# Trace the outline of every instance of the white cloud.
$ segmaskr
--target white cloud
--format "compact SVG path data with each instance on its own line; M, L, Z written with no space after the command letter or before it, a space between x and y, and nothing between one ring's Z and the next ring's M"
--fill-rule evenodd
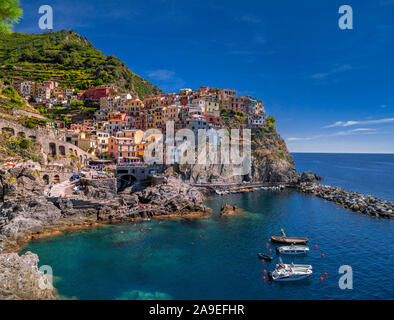
M184 80L176 75L174 71L172 71L165 69L160 69L156 70L148 71L146 73L148 79L155 83L161 89L165 92L175 92L186 85Z
M352 66L348 65L343 65L341 66L332 68L332 69L324 73L317 73L312 75L311 78L316 79L322 79L335 74L342 72L347 71L352 69Z
M290 137L286 139L288 142L297 141L302 141L313 140L321 138L331 137L342 136L354 135L365 134L375 134L379 133L374 129L368 128L356 128L358 129L354 129L345 131L341 131L330 134L324 134L316 135L308 137Z
M311 140L315 137L302 137L304 138L298 137L292 137L285 139L288 141L300 141Z
M153 80L158 81L167 81L173 79L175 72L168 70L164 69L160 69L158 70L148 71L147 74L148 77Z
M333 124L322 127L324 128L342 127L346 127L356 125L371 125L389 123L394 122L394 118L385 118L383 119L374 120L358 121L345 121L347 122L342 121L338 121Z

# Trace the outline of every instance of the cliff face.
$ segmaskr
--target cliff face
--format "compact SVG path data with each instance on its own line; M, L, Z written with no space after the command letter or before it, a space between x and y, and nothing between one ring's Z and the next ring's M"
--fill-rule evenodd
M185 179L193 183L242 183L243 181L252 182L277 182L290 183L298 181L300 174L296 171L294 160L289 152L285 143L278 133L274 132L266 132L262 130L252 130L252 136L251 149L252 153L251 166L250 172L244 175L235 174L238 166L234 165L217 164L211 165L202 165L198 164L192 165L179 165L175 170Z
M256 131L253 133L252 144L252 168L249 180L255 182L259 181L264 182L283 182L288 183L297 182L300 176L300 175L295 168L295 163L287 148L285 141L281 138L279 134L275 132L269 133L265 133L261 131Z
M43 229L44 227L53 223L60 217L60 211L51 203L46 200L42 192L43 186L39 180L30 169L13 168L6 172L0 170L0 283L0 300L6 299L17 300L40 300L55 299L55 291L44 274L38 270L38 256L29 252L21 256L15 253L2 253L3 247L17 245L17 241L22 239L26 236Z
M51 203L46 200L43 191L44 187L40 181L31 170L19 168L14 168L6 172L0 172L0 198L2 202L0 205L0 247L2 246L2 242L7 240L8 244L22 239L32 233L37 232L54 223L61 217L60 210Z
M15 253L5 254L0 254L0 300L51 300L55 299L55 290L44 274L38 270L37 266L38 262L38 255L28 252L21 256Z

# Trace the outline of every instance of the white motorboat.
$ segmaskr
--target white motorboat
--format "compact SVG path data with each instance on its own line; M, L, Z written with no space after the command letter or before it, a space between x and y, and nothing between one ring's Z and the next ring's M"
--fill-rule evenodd
M269 277L274 281L296 281L304 279L312 275L312 269L307 268L303 269L299 268L284 268L280 267L275 269L272 273L269 273Z
M289 246L283 246L279 247L276 249L278 253L282 254L291 255L303 255L308 253L309 249L307 246L301 245L295 245L293 244Z
M288 264L284 264L281 258L279 258L279 264L276 265L276 269L280 268L288 270L300 269L301 270L309 269L312 270L312 265L294 264L295 263Z

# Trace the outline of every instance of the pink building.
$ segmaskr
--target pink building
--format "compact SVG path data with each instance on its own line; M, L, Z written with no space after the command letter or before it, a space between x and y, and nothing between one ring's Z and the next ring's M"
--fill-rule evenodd
M115 136L110 137L108 141L108 152L111 157L116 160L116 164L134 163L138 163L142 162L143 157L144 145L143 141L144 132L141 130L131 129L133 130L126 130L119 132L117 132Z

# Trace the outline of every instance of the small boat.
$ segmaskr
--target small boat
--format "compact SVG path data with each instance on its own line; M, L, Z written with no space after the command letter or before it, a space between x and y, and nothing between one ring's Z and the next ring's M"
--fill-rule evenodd
M296 281L304 279L312 275L313 271L312 272L312 268L291 268L285 266L290 266L288 265L283 265L281 264L276 267L274 271L268 273L269 278L273 280L274 281Z
M283 230L284 229L281 229L282 235L281 237L277 236L271 236L271 242L277 243L292 244L306 244L309 240L308 238L296 237L287 237Z
M280 263L276 264L276 268L283 268L288 270L293 269L298 269L302 270L307 269L311 269L312 271L312 265L294 264L295 263L288 264L284 264L281 258L279 258L279 262Z
M296 245L292 244L289 246L284 246L276 248L276 251L281 254L292 255L303 255L308 253L309 249L307 246L301 245Z
M240 193L234 190L229 191L232 193L230 194L235 194Z
M220 190L215 190L216 194L221 195L223 195L223 192L219 191Z
M258 258L268 261L272 261L273 258L270 256L265 254L259 253L257 254Z

